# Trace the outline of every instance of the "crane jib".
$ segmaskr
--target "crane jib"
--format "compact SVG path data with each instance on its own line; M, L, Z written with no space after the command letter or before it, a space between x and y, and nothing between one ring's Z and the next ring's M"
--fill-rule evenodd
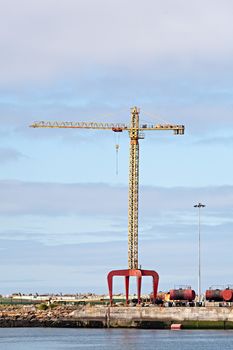
M48 122L42 121L38 121L40 122L35 122L30 125L30 127L35 128L69 128L86 129L107 130L111 130L115 132L130 131L153 131L157 130L163 131L172 130L176 135L180 135L184 134L184 129L185 129L184 125L179 125L163 124L165 125L157 124L152 125L148 124L144 124L135 126L118 123L114 124L115 123L110 123L88 122L81 122L47 121Z

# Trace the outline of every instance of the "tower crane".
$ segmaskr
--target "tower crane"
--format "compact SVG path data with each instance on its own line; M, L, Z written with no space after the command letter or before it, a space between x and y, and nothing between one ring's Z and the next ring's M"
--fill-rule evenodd
M112 289L114 276L125 276L126 303L128 304L129 292L129 279L131 275L137 277L137 289L138 303L140 303L141 297L141 282L142 276L152 276L153 280L153 300L155 301L158 286L159 276L157 272L152 270L145 270L138 267L138 202L139 180L139 140L144 138L144 131L155 131L159 130L166 131L172 131L176 135L180 135L184 134L184 125L158 124L149 125L139 123L139 116L140 110L136 106L131 109L131 119L130 124L118 123L81 122L57 121L41 121L32 123L29 127L36 128L62 128L83 129L106 130L111 130L116 133L121 132L128 131L130 142L129 167L128 209L128 269L122 270L114 270L110 272L107 277L109 291L110 301L112 305L113 292Z

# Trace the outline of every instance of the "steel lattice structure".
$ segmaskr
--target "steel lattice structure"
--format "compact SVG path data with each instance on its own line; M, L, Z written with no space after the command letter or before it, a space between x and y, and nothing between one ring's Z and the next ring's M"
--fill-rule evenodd
M148 125L150 124L139 124L139 115L140 111L136 106L131 109L131 124L117 123L80 122L50 121L41 121L32 123L30 126L34 128L67 128L86 129L107 130L111 130L115 132L119 132L128 131L130 140L129 167L129 178L128 201L128 270L115 270L118 271L139 271L138 268L138 210L139 174L139 139L145 138L142 132L160 130L167 131L172 130L176 135L180 134L184 134L184 125L158 124ZM139 276L140 272L136 274L133 272L128 275L122 274L128 278L131 276ZM154 271L144 270L140 270L145 272L143 275L150 275Z
M128 269L138 269L138 201L139 179L139 141L138 143L139 135L139 112L135 107L131 112L131 130L129 131L130 143L129 171L129 181L128 204Z

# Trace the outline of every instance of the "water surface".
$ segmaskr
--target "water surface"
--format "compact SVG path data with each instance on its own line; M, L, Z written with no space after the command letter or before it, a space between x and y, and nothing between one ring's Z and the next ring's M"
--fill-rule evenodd
M68 350L72 349L99 350L142 350L184 350L188 349L197 350L228 350L233 349L233 331L202 331L198 330L188 331L148 330L124 329L82 329L26 328L0 328L0 350Z

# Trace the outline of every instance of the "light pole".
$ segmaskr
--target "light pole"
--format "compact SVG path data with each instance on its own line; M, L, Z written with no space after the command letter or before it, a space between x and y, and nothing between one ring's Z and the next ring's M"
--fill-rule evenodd
M201 302L201 240L200 223L200 209L205 207L205 205L198 203L198 204L193 206L196 208L198 208L198 302Z

